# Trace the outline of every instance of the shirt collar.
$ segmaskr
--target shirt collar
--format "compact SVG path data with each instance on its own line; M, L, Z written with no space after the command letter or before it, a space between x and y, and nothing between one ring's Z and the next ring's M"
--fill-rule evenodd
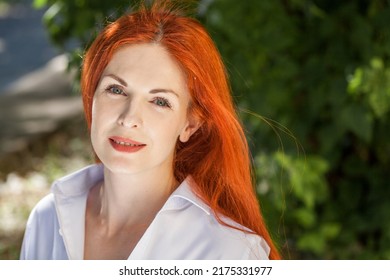
M79 260L84 258L84 242L85 216L86 202L89 189L103 179L103 165L93 165L84 168L76 172L62 178L53 183L52 187L52 191L54 195L55 203L60 229L60 233L63 238L65 246L69 259L74 259Z
M56 209L60 226L60 233L62 234L69 259L83 259L86 202L89 189L104 179L104 166L101 164L95 164L84 168L76 172L62 178L53 183L52 190L55 200ZM192 177L188 176L170 196L160 211L179 210L188 206L188 202L199 208L210 216L210 207L199 198L193 191L196 184Z
M178 210L186 206L190 203L199 208L203 211L208 215L210 215L210 207L206 204L195 194L193 190L195 189L196 184L192 177L188 176L178 187L171 195L160 211L171 210Z

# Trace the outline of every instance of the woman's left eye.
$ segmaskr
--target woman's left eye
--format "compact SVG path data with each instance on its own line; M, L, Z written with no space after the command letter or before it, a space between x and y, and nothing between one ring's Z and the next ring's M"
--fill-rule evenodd
M154 99L153 102L155 104L158 106L162 107L166 107L171 108L171 105L167 99L160 97L158 97Z

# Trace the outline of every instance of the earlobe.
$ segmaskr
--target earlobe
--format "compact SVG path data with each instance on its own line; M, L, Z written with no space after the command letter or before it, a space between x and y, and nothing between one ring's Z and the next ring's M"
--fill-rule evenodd
M188 141L192 135L196 132L197 128L192 128L188 126L184 129L184 130L179 136L179 140L184 143Z
M186 130L179 135L179 140L184 143L188 141L189 140L191 136L195 131L190 130L192 129L187 128Z
M183 143L187 142L189 140L190 136L188 132L189 131L184 131L186 132L182 132L179 136L179 140Z
M201 121L192 119L187 124L180 135L179 136L179 140L184 143L188 141L193 134L199 129L202 123Z

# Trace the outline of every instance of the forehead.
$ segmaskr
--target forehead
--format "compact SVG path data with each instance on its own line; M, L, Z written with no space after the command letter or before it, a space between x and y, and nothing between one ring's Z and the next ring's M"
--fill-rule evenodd
M186 80L185 75L179 64L169 53L163 46L153 43L148 44L142 44L126 45L120 48L115 52L104 71L102 76L109 74L117 74L126 80L142 81L147 80L148 83L161 83L179 87L186 88Z

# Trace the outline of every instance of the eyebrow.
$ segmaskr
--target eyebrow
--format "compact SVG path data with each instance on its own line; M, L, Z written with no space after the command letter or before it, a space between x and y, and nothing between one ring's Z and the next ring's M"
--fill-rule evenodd
M150 94L163 93L170 93L176 95L178 99L179 98L179 94L178 94L174 91L170 89L166 89L158 88L157 89L153 89L149 91ZM102 77L110 77L116 80L121 84L126 87L129 85L121 78L114 74L107 74Z
M116 80L121 84L126 87L129 85L123 80L123 79L119 77L114 74L107 74L103 76L103 78L106 77L110 77Z
M150 94L163 93L169 93L173 94L177 96L178 99L179 97L179 96L175 91L168 89L154 89L149 91Z

